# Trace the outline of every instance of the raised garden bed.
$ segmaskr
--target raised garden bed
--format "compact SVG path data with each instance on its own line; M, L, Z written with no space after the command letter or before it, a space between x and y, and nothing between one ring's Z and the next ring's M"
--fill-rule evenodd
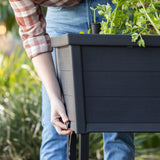
M100 35L78 34L66 34L61 36L53 38L53 45L56 49L57 66L58 72L58 77L64 96L67 113L71 122L71 129L78 133L82 134L90 132L114 131L149 132L160 132L160 36L143 36L145 43L145 48L137 46L136 43L131 42L131 36L127 35Z

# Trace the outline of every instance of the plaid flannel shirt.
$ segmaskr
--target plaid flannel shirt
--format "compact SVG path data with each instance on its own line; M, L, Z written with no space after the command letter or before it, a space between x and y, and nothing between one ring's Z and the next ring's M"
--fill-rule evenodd
M19 26L19 31L20 35L23 40L23 45L26 51L29 58L31 59L36 56L42 53L49 52L50 52L54 49L51 46L51 41L49 36L46 32L46 22L41 7L41 5L46 6L61 6L59 7L68 6L72 6L77 4L81 1L79 0L9 0L10 3L13 9L15 14L16 20Z

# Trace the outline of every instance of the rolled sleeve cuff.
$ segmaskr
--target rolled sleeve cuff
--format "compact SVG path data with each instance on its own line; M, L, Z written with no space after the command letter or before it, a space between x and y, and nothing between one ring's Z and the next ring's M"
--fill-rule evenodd
M23 44L29 58L32 59L34 57L35 57L40 54L47 52L51 52L53 51L53 47L51 45L51 40L48 34L44 35L42 35L30 38L27 39L23 41Z

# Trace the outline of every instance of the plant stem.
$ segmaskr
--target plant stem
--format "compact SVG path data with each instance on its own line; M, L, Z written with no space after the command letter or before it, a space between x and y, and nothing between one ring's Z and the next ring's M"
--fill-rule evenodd
M91 11L92 9L94 13L94 23L96 23L96 12L97 8L94 8L90 7Z
M113 23L115 19L118 7L118 5L113 12L112 14L114 14L113 17L112 21L111 22L111 29L109 30L109 34L113 33L112 32L113 27Z
M156 13L155 11L155 15L158 20L159 18L157 11ZM154 5L152 0L151 1L152 6L155 10L156 9Z
M96 23L96 8L94 11L94 23Z
M154 23L148 14L146 10L144 5L141 0L140 1L142 6L146 15L146 16L156 31L158 35L160 35L160 31L159 30Z

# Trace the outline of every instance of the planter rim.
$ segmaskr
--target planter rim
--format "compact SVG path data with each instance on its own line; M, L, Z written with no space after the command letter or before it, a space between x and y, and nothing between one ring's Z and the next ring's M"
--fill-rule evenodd
M140 47L137 45L138 44L131 41L131 35L106 35L88 34L68 33L60 36L54 37L51 38L51 43L53 47L60 47L70 45L82 45L100 46L131 46ZM160 47L160 36L158 35L144 35L142 36L145 41L145 46L148 47Z

